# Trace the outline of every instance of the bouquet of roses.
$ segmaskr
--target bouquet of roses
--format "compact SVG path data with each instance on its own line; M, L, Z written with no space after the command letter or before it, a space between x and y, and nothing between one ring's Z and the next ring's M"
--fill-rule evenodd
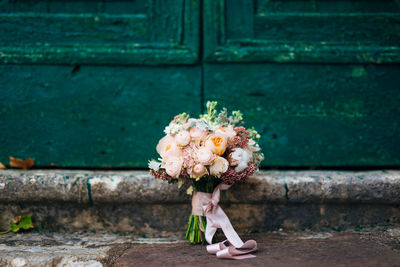
M218 112L215 108L218 102L207 102L207 113L202 115L198 118L190 118L188 114L184 113L177 115L164 130L166 135L159 142L156 149L161 157L158 161L154 160L149 161L150 172L155 178L165 180L171 183L176 183L180 186L185 183L191 184L186 192L193 194L192 201L192 211L187 228L186 237L191 243L210 243L217 228L222 228L230 243L236 243L235 248L242 247L243 243L237 235L225 214L218 205L220 190L226 190L233 184L237 182L243 182L257 170L260 163L264 158L256 141L261 137L254 129L244 129L240 111L233 111L230 116L225 108ZM221 247L215 248L218 252ZM225 221L221 222L223 216Z

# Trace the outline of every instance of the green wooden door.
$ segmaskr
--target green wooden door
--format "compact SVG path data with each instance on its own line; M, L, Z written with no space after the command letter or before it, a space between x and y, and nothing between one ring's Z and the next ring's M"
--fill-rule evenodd
M116 167L143 167L147 165L147 159L154 155L154 146L162 134L163 126L179 111L186 110L192 113L199 113L201 108L201 67L197 64L199 56L199 8L198 1L173 0L169 1L155 0L101 0L95 1L59 0L35 1L26 0L16 1L0 1L0 118L0 162L7 163L9 155L22 158L33 157L37 166Z
M261 141L266 157L263 166L379 166L400 164L400 69L398 64L400 60L400 16L399 1L349 0L300 0L216 1L206 0L204 8L204 89L205 99L216 99L229 108L239 108L245 113L248 124L257 126L263 136Z
M400 82L400 37L400 13L398 1L390 0L312 0L260 0L256 1L190 0L93 0L89 1L67 0L0 0L0 162L7 163L9 155L22 158L33 157L37 166L72 167L145 167L148 158L156 157L155 147L164 127L175 114L185 111L197 116L206 100L214 99L230 109L242 109L248 125L254 125L263 134L262 145L266 155L264 166L379 166L400 164Z

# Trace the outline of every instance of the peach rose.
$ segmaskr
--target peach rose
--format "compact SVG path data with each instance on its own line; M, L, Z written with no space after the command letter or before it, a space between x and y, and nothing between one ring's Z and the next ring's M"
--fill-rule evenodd
M169 156L180 156L182 155L182 151L177 145L174 138L172 136L168 135L167 135L160 140L156 148L157 152L159 153L162 158Z
M196 152L196 157L198 162L204 165L210 165L214 159L215 157L215 156L211 150L205 147L200 147Z
M188 131L182 130L176 134L175 137L175 141L177 145L182 147L188 145L190 141L190 135Z
M223 155L226 149L227 143L227 139L224 135L214 134L210 134L207 138L205 143L205 147L209 148L212 152L219 156Z
M167 174L171 176L171 177L178 178L181 172L183 161L182 157L170 156L172 157L168 157L163 164Z
M232 138L235 136L236 136L236 131L235 133L234 129L232 125L227 126L229 127L218 127L215 131L216 134L222 135L226 137L227 139Z
M210 174L219 177L228 170L229 164L229 163L225 158L221 157L218 156L215 160L213 164L213 165L210 166Z

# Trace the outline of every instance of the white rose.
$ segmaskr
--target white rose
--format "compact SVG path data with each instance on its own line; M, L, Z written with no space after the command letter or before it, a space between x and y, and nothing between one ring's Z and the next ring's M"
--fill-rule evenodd
M210 165L214 159L215 157L211 150L205 147L201 147L196 151L197 161L200 163L204 165Z
M213 164L213 165L210 166L210 174L219 177L228 170L229 164L229 163L225 158L221 157L218 156L215 160Z
M248 163L250 160L250 156L249 152L241 148L234 148L228 157L230 165L232 166L236 166L235 171L238 173L242 171L248 167Z
M171 176L171 177L178 178L181 172L183 161L182 157L178 157L172 156L173 157L168 157L165 161L165 163L163 164L167 174Z
M175 135L175 141L178 146L183 146L181 147L188 145L190 141L190 135L188 131L183 130L179 132Z
M260 150L260 148L258 144L252 139L249 139L248 146L249 147L247 147L249 151L254 152L256 152Z

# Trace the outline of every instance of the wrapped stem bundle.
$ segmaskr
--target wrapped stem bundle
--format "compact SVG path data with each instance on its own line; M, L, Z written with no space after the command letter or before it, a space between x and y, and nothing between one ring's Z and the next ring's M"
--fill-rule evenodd
M205 215L203 213L202 209L199 209L200 204L196 203L198 200L193 193L192 202L192 214L190 215L186 233L186 238L190 243L195 244L206 244L205 235L204 233L206 228L207 222ZM194 193L199 192L207 193L212 194L217 185L221 183L221 180L214 176L208 175L197 181L192 181L192 185Z

